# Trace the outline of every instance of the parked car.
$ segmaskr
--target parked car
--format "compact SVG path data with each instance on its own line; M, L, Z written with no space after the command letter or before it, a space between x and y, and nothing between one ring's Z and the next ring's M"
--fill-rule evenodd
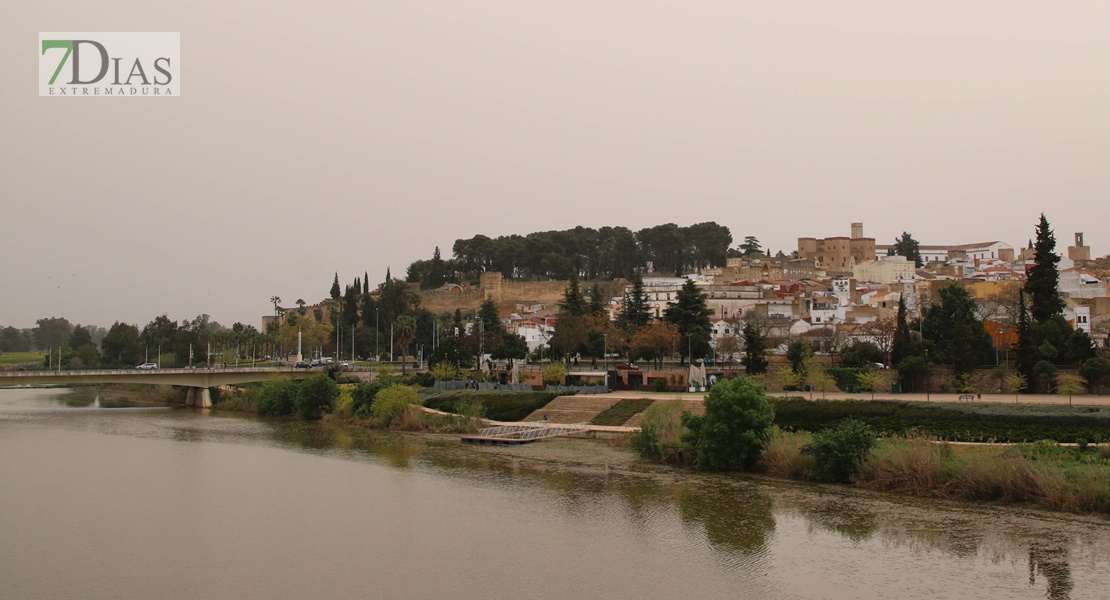
M617 370L639 370L639 367L633 363L619 363L615 366Z
M158 364L154 363L147 362L136 366L136 369L143 370L147 370L158 369Z
M342 368L349 368L350 364L346 361L342 361L338 363L338 366Z
M301 361L295 364L295 368L300 368L307 369L312 367L309 362Z

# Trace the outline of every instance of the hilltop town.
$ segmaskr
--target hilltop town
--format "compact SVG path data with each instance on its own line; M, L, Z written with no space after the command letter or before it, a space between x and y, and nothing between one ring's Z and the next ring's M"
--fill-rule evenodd
M970 293L997 351L996 363L1004 364L1017 336L1019 292L1034 261L1032 242L1020 248L995 240L949 245L918 244L904 234L920 258L920 263L896 252L898 244L880 244L864 234L863 223L851 223L849 236L799 237L796 251L767 256L749 239L720 265L699 267L677 276L649 268L641 277L650 317L661 318L686 282L693 280L711 312L712 348L734 348L720 340L738 335L745 322L758 322L771 352L783 353L790 340L807 339L818 352L834 352L862 340L888 350L899 301L904 301L910 319L920 316L926 307L938 302L937 290L957 282ZM551 342L568 279L519 280L494 270L477 273L477 281L448 281L433 289L419 289L420 278L410 266L407 306L439 315L461 314L465 328L474 328L481 303L492 300L507 331L523 337L530 352L541 350ZM1088 333L1097 348L1108 346L1110 299L1107 294L1110 258L1094 260L1081 232L1075 234L1059 265L1059 294L1064 303L1063 316L1073 328ZM610 321L619 321L630 282L626 277L582 281L583 290L599 289ZM389 315L379 314L383 296L393 279L372 290L366 281L355 281L369 297L360 310L363 321L379 331L402 311L389 308ZM340 295L337 274L331 298L300 312L334 322L353 286ZM280 315L263 317L263 331L273 330Z

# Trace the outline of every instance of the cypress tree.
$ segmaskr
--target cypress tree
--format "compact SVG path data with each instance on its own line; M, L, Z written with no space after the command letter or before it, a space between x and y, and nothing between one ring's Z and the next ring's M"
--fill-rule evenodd
M752 375L766 372L768 365L768 361L765 355L765 339L761 331L752 323L745 323L743 330L743 335L745 346L746 365L745 366L747 374Z
M364 271L363 282L363 291L362 289L363 294L365 294L369 293L368 284L368 273Z
M1057 291L1059 277L1057 266L1060 258L1055 252L1055 239L1043 212L1036 230L1036 241L1034 245L1034 255L1035 265L1029 269L1024 289L1030 296L1030 316L1035 323L1042 323L1063 312L1064 304Z
M904 298L900 297L897 315L896 327L891 346L891 361L895 367L905 358L913 353L912 344L912 340L907 317L907 310Z
M330 290L330 297L334 300L338 300L341 294L341 290L340 285L338 279L338 275L336 271L334 280Z

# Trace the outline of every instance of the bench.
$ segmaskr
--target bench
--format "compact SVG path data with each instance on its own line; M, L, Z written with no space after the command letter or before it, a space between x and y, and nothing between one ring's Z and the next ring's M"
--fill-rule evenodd
M958 397L960 401L966 401L968 402L973 401L977 398L975 394L962 394Z

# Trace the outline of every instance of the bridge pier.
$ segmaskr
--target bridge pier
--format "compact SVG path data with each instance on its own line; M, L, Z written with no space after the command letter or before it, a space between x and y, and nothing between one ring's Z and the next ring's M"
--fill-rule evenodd
M209 388L203 387L189 387L184 405L192 407L211 408L212 405L210 392Z

